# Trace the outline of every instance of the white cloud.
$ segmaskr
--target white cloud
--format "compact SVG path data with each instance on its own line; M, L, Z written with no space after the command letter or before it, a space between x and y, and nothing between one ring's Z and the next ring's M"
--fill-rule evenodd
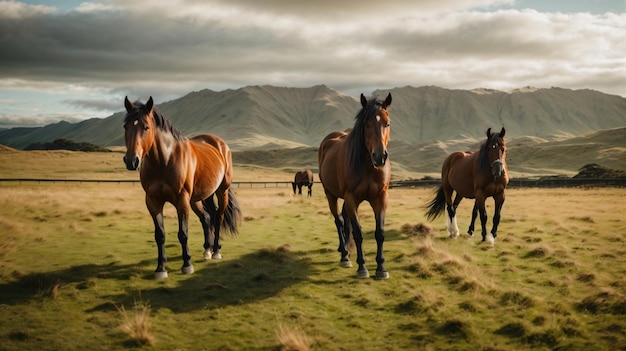
M55 12L56 8L43 5L30 5L19 2L13 1L0 1L0 19L7 19L14 20L26 18L39 16Z
M355 1L225 0L183 0L168 2L112 0L82 4L73 11L57 13L50 7L35 7L15 2L0 2L0 89L5 90L56 94L69 108L105 106L109 103L97 104L96 100L113 101L126 95L141 99L151 94L157 100L171 99L202 88L218 90L256 84L302 87L323 84L353 95L375 89L409 85L436 85L448 88L476 88L510 89L530 85L542 87L586 88L626 96L626 13L541 12L534 10L497 10L497 6L515 3L507 0Z

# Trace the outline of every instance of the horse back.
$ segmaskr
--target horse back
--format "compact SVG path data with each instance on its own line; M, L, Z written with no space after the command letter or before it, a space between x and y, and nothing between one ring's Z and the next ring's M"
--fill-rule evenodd
M445 186L446 184L453 188L460 195L467 198L474 198L474 168L477 161L478 152L472 151L467 152L454 152L446 158L442 167L442 180Z
M226 188L230 186L232 182L233 173L232 164L232 153L226 142L218 136L207 134L203 134L190 139L191 148L195 151L196 159L194 179L194 194L203 199L214 193L220 186Z
M339 181L341 178L338 172L338 165L340 161L345 165L347 161L347 147L346 142L348 133L336 131L329 134L322 140L318 152L319 175L320 181L326 191L329 191L339 197L342 197L343 193L342 186L340 186Z

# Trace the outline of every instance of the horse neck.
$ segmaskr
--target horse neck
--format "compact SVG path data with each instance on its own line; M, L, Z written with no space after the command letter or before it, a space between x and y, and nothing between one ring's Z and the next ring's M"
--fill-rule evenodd
M163 166L168 164L172 156L172 154L177 144L180 143L172 134L161 130L156 128L154 141L148 153L147 157L149 157L151 162L152 163Z

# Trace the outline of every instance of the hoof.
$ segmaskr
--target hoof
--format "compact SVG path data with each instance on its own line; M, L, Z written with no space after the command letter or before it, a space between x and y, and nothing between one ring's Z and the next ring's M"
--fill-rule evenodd
M376 271L375 279L387 279L389 278L389 274L388 271Z
M194 273L194 269L193 265L188 265L190 266L186 266L182 267L181 272L182 270L182 274L190 274Z
M459 232L455 232L453 233L449 233L449 238L454 239L455 239L459 236Z
M361 270L357 271L357 278L361 279L368 278L370 277L369 273L367 269L363 269L365 270Z
M488 234L486 238L486 242L490 245L493 246L495 242L495 239L493 235L492 234Z
M206 260L208 260L212 259L212 251L211 253L210 249L206 249L208 250L205 250L203 254L203 258Z
M352 261L347 260L343 260L339 262L341 263L340 264L342 268L351 268L353 266L351 262Z
M156 280L168 278L168 272L166 271L163 271L159 272L155 272L155 276L154 277Z
M212 259L219 260L223 259L222 258L222 256L220 252L214 252L212 256Z

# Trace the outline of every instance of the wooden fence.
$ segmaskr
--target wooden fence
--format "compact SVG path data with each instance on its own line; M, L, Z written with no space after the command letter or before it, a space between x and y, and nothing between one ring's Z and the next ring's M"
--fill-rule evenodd
M525 187L543 187L548 188L571 187L626 187L626 178L557 178L548 177L539 179L525 178L514 178L510 180L508 188ZM0 186L5 183L69 183L139 183L139 180L122 180L102 179L98 180L88 179L57 179L35 178L0 178ZM291 181L251 181L249 182L233 182L233 187L238 188L276 188L291 187ZM440 179L430 179L426 180L408 180L392 181L389 188L398 188L413 187L417 188L432 187L437 187L441 183Z

